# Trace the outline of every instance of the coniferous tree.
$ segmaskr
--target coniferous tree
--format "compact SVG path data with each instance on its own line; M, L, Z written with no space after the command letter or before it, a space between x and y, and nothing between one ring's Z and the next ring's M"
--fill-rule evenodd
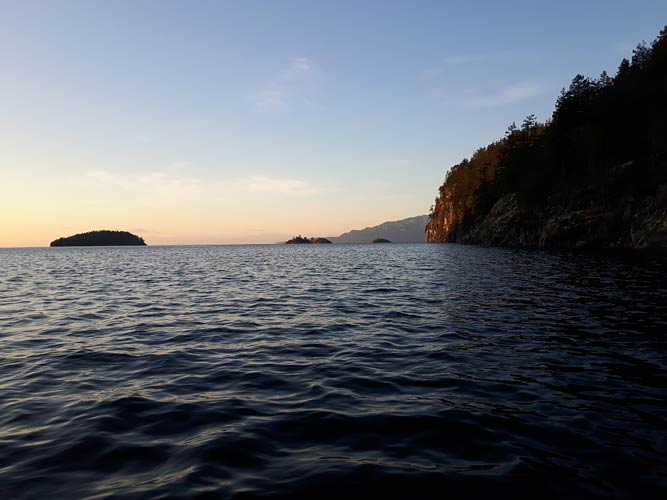
M526 117L519 128L514 122L507 129L502 139L476 151L471 158L463 161L450 170L440 191L439 203L450 202L457 211L475 216L484 215L504 194L515 193L524 204L546 204L549 200L572 203L594 198L611 200L615 194L644 194L655 192L656 186L667 182L667 55L667 27L665 27L651 45L639 44L633 53L631 61L623 59L614 78L603 72L598 79L591 79L580 74L575 76L569 86L563 89L557 99L551 121L540 124L533 114Z

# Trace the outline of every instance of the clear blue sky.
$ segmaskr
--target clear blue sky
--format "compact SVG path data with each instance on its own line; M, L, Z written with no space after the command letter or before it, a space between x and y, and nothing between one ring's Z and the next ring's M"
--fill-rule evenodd
M502 135L508 125L533 112L542 120L550 116L557 93L578 73L596 77L603 70L614 73L622 57L629 57L637 42L652 40L667 21L666 1L452 2L444 1L29 1L0 1L0 169L5 182L0 183L0 246L43 244L67 231L112 227L140 230L150 243L270 242L292 234L335 235L342 231L427 212L448 167Z

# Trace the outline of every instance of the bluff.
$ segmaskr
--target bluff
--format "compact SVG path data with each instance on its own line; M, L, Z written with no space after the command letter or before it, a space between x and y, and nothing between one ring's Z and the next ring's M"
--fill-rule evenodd
M667 97L667 26L651 45L641 44L634 50L632 60L623 59L614 78L604 73L596 80L577 75L568 88L560 93L551 120L539 124L533 115L527 117L519 127L512 123L503 138L478 150L449 171L431 210L425 232L427 242L451 242L523 247L667 247Z
M145 246L146 244L142 238L126 231L119 231L102 230L98 231L92 231L78 234L67 237L62 237L55 240L50 243L50 247L81 246Z

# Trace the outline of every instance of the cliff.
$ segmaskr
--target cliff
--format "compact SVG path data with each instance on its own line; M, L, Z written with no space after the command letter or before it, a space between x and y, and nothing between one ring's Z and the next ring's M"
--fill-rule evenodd
M578 203L574 200L568 205L552 202L539 206L523 206L516 193L507 194L495 203L487 215L468 218L449 203L446 196L438 205L426 229L426 241L431 242L452 242L493 246L556 248L643 248L667 247L667 184L661 184L653 194L640 197L629 194L615 200L602 200Z
M99 231L93 231L82 233L67 237L62 237L55 240L50 243L50 247L81 246L145 246L146 244L142 238L126 231L116 231L103 230Z
M596 80L577 75L559 97L551 120L540 124L533 115L527 117L519 127L512 123L503 138L478 150L449 171L432 208L425 232L426 242L451 242L522 247L563 247L634 248L667 247L667 112L667 26L651 45L641 44L634 51L632 61L623 60L613 78L604 73Z

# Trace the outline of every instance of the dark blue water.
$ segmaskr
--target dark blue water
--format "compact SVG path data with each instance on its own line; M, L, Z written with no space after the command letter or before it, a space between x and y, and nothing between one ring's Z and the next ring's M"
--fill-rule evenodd
M604 255L503 250L449 245L317 245L275 246L19 249L0 251L0 498L334 498L381 494L386 498L497 498L509 494L547 498L663 498L667 486L667 258L653 255Z

